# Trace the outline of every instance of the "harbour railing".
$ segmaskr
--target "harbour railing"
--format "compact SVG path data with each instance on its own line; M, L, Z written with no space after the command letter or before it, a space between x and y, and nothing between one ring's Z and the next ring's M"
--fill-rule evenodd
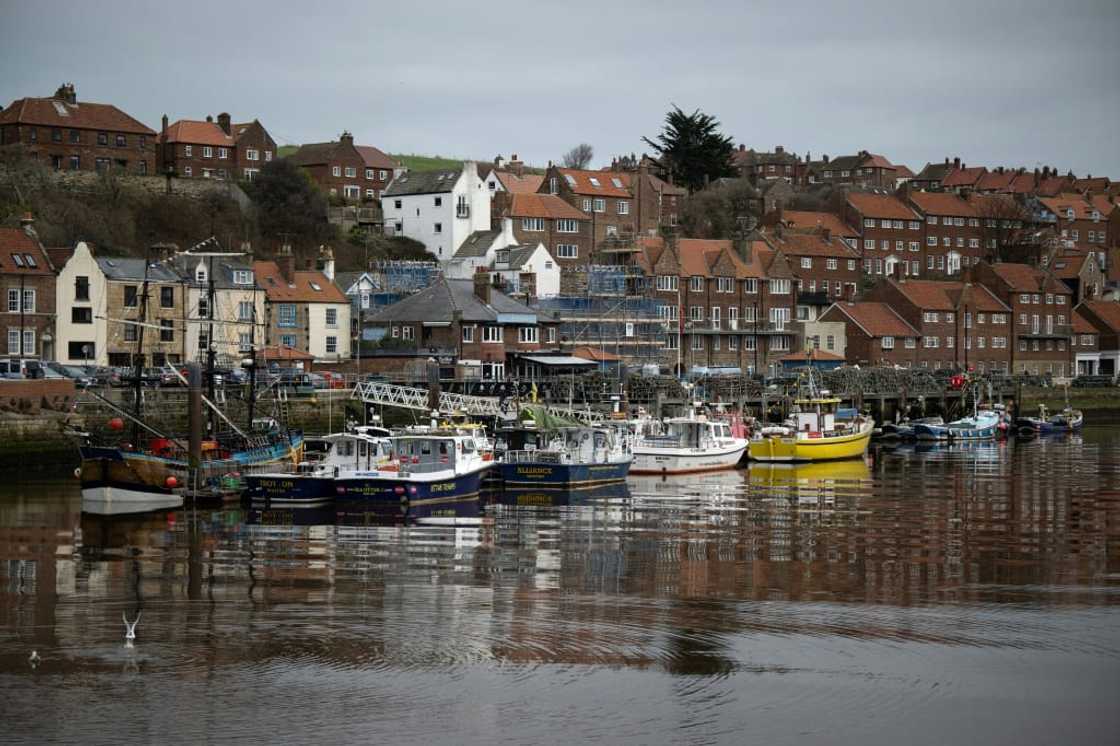
M383 382L358 382L353 389L352 398L359 399L366 403L423 411L431 411L428 389L405 386ZM490 416L515 415L511 400L494 397L475 396L440 391L437 410L441 415L462 414L474 416ZM572 409L554 406L544 406L551 415L574 419L589 424L602 421L605 417L602 413L589 409Z

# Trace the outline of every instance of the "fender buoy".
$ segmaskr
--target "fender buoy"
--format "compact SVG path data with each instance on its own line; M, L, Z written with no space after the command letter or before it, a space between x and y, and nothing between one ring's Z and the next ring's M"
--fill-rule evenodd
M82 471L80 467L76 467L78 468L75 468L73 473L75 478L80 478L82 473Z

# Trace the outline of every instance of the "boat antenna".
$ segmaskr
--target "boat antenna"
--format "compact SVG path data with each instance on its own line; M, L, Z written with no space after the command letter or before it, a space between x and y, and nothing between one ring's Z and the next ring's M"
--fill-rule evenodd
M137 332L137 343L133 363L134 417L131 430L131 440L133 447L138 447L142 409L142 391L143 349L149 297L149 272L151 264L151 246L145 251L144 268L139 315L139 323L135 325Z

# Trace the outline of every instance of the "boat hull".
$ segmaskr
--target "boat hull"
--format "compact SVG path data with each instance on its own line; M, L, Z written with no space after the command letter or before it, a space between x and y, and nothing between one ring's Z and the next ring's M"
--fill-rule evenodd
M825 461L833 461L859 458L865 455L869 445L873 428L872 423L866 422L859 432L845 435L807 439L783 436L770 436L751 442L749 454L751 459L760 462L780 462L791 463Z
M90 490L90 499L102 500L107 495L112 499L139 500L138 495L144 494L155 497L176 494L187 485L190 469L187 461L114 448L82 446L80 450L81 462L80 477L83 496ZM200 479L205 483L216 482L226 475L254 469L279 467L283 465L294 467L302 455L302 434L294 433L286 441L233 454L230 458L203 462L199 468Z
M918 440L929 441L956 441L987 440L994 439L998 433L998 422L987 426L972 428L964 428L945 426L919 425L915 426L915 435Z
M399 475L388 472L358 473L352 476L335 479L335 502L360 502L369 510L376 512L421 517L438 514L441 509L449 509L466 501L477 501L483 478L491 464L486 464L483 468L455 475L433 477L424 474L412 475Z
M603 464L564 464L533 462L500 463L497 470L501 477L503 485L508 486L565 489L584 487L600 484L624 481L631 469L632 461L628 460L623 462Z
M721 470L734 468L739 462L748 445L745 440L733 447L716 450L711 450L676 448L652 448L637 446L633 449L634 457L630 470L631 474L682 474Z
M334 477L319 477L306 475L260 474L245 476L246 487L245 496L255 505L262 504L266 506L304 506L313 507L326 505L333 501L336 493L335 481Z

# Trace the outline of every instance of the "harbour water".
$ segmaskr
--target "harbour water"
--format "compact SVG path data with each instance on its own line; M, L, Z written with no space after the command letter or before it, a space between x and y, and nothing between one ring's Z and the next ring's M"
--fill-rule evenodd
M183 508L133 517L84 514L73 477L12 474L0 483L0 699L5 743L104 742L415 743L605 743L1038 744L1115 742L1120 723L1120 427L1112 423L1072 437L954 447L874 447L867 463L748 469L672 480L632 477L626 487L569 495L528 490L466 505L423 525L376 524L359 512ZM134 646L125 646L122 613L132 619L142 611Z

